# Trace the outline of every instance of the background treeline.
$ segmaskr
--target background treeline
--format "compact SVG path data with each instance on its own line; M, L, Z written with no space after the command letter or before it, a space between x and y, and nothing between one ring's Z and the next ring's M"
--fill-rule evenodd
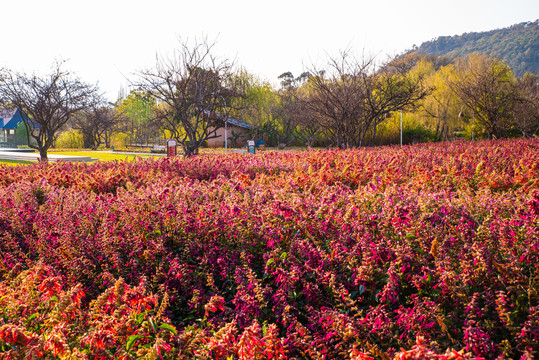
M249 134L228 132L228 144L233 147L241 137L262 141L269 147L305 146L346 148L401 143L444 141L460 138L468 139L537 136L539 128L539 77L529 72L519 76L504 60L481 53L474 53L456 58L411 52L382 61L372 57L356 56L351 49L329 57L320 65L312 65L300 74L282 73L277 86L250 73L228 60L213 56L213 44L203 41L183 42L171 57L157 57L155 67L138 72L131 83L132 91L122 93L114 104L104 101L96 87L88 86L62 70L60 62L50 77L29 76L3 69L0 75L0 100L4 107L20 108L30 119L24 124L44 160L49 146L74 148L125 147L130 145L153 147L165 145L165 139L176 139L186 155L195 154L213 138L217 137L217 129L224 127L230 116L250 124ZM534 23L524 28L538 26Z
M532 22L525 22L513 25L511 27L484 32L477 33L473 32L455 36L443 36L424 43L420 46L413 50L419 54L438 55L444 55L453 59L467 55L477 51L503 60L509 64L517 76L521 76L528 72L539 73L539 20Z
M234 83L234 94L211 111L243 120L253 125L248 136L253 139L261 139L269 146L356 147L399 143L401 114L403 122L403 143L449 140L459 138L473 139L502 137L535 136L539 128L539 97L538 77L530 72L518 78L506 63L501 60L476 53L452 60L446 57L409 54L395 58L381 64L372 59L356 58L348 51L329 59L326 66L313 68L301 74L282 73L279 88L243 70L235 71L228 81ZM171 127L159 120L156 116L167 104L158 101L147 92L139 89L123 95L105 111L94 109L83 113L72 122L70 128L58 138L61 145L68 147L124 146L126 142L171 137ZM233 144L237 134L229 132L229 143ZM177 123L178 138L185 129ZM199 137L205 140L210 137L206 130L206 136Z

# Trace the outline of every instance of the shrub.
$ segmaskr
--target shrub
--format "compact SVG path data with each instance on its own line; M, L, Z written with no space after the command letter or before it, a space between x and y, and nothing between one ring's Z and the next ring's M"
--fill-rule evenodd
M83 149L83 139L82 135L79 130L73 130L72 129L61 132L55 142L55 147L59 148L78 149Z
M25 356L208 358L222 359L331 358L533 358L538 347L539 299L539 141L515 140L440 143L350 150L266 152L250 156L229 154L89 164L55 163L0 169L0 347L13 358Z

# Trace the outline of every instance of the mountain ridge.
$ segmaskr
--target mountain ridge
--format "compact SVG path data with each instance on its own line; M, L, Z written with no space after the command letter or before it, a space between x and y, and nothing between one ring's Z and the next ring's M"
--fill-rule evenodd
M482 32L472 32L459 35L449 36L441 36L429 41L425 42L411 50L410 53L416 52L421 55L431 55L446 56L451 59L467 55L474 52L480 52L503 60L510 65L516 75L521 76L527 72L539 74L539 19L532 22L523 22L506 28L498 29Z

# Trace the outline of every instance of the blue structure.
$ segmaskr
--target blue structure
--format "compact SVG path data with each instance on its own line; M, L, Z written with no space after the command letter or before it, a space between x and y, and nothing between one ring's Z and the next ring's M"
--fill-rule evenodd
M22 121L23 123L23 115L19 109L5 109L0 111L0 143L5 143L16 144L16 134L17 128Z

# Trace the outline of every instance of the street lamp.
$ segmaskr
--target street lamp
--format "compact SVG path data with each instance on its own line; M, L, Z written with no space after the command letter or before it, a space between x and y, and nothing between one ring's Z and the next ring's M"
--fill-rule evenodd
M476 113L472 112L472 141L474 141L474 136L475 120L475 114Z
M228 144L227 127L228 121L227 110L226 101L225 99L222 95L220 96L224 103L225 117L225 153L227 152L228 148Z
M476 112L472 111L472 135L471 140L474 141L474 137L475 119L475 113ZM465 105L462 105L458 117L461 118L463 114L463 109Z
M403 142L403 114L401 109L400 114L400 145L402 148Z

